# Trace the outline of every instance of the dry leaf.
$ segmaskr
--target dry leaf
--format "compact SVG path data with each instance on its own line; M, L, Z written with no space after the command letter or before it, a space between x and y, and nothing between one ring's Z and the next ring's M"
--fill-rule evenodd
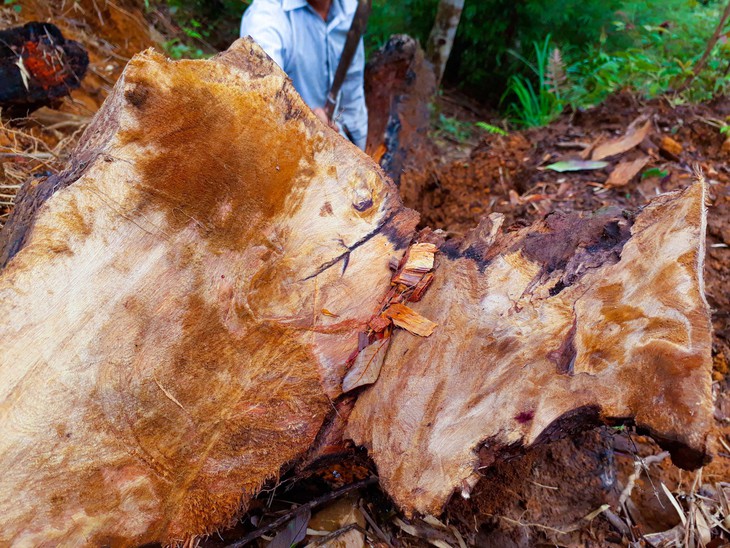
M289 548L304 539L311 514L309 507L305 507L302 511L295 514L292 520L289 521L285 528L278 533L269 544L269 548Z
M378 377L390 343L390 336L389 337L376 341L362 349L358 354L353 365L348 372L343 380L342 391L347 392L361 386L374 383Z
M637 130L632 131L630 130L623 136L600 145L595 148L592 155L592 160L600 160L626 152L640 144L649 133L651 128L651 120L647 120L645 124Z
M644 156L635 160L628 160L620 162L612 171L606 183L606 186L611 187L619 187L624 186L630 182L647 164L650 160L649 156Z
M708 524L701 511L697 506L694 510L694 515L695 519L696 529L699 534L702 545L706 545L710 542L711 538L711 529Z
M663 490L670 502L673 506L679 516L683 526L686 526L687 520L684 512L672 493L670 491L663 482L660 484Z
M437 326L437 324L422 316L407 306L397 303L390 306L384 313L387 317L391 318L394 324L412 333L424 337L429 337Z

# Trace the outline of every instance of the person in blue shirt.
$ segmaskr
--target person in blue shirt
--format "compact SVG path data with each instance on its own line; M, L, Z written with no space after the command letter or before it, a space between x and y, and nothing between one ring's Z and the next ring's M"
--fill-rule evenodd
M240 37L251 36L262 48L288 75L302 98L323 122L328 123L324 110L327 95L331 86L357 6L357 0L254 0L242 16ZM364 72L365 58L362 37L337 99L333 123L340 132L349 138L361 149L365 148L368 122L364 91Z

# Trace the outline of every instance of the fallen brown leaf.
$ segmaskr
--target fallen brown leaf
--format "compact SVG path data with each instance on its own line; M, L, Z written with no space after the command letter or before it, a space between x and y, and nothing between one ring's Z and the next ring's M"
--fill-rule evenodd
M649 133L651 128L651 120L647 120L639 129L630 130L623 136L600 145L595 148L592 155L592 160L600 160L626 152L640 144Z
M660 149L665 152L673 156L678 156L682 153L683 149L683 145L672 138L668 136L663 136L660 145Z
M611 173L606 183L606 187L621 187L627 184L646 166L650 159L648 156L644 156L637 159L623 161L616 165L616 166Z

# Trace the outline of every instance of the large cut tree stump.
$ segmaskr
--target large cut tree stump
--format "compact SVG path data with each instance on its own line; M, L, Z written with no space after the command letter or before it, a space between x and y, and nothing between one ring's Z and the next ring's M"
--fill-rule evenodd
M437 513L454 490L467 493L478 477L476 468L496 461L503 449L569 434L593 421L634 421L672 451L677 464L693 468L705 461L710 420L710 324L701 279L705 218L703 184L658 199L636 216L618 211L550 217L532 227L502 234L500 217L488 217L464 241L447 241L428 231L403 255L413 237L418 215L403 207L394 185L369 158L315 118L283 74L252 41L240 40L226 53L210 61L170 61L149 51L134 58L83 138L67 172L26 188L0 241L0 415L0 545L127 545L184 540L230 524L265 481L342 431L371 450L385 488L406 511ZM343 385L358 398L348 424L344 404L333 421Z
M71 171L29 190L8 226L6 250L18 251L0 277L0 392L2 432L0 439L0 543L138 544L187 538L226 525L268 478L308 449L340 389L345 363L390 279L389 260L410 238L418 216L402 207L395 188L368 159L315 119L283 73L252 43L241 41L217 60L171 62L150 51L134 58L84 136ZM58 187L62 187L37 210L37 203Z

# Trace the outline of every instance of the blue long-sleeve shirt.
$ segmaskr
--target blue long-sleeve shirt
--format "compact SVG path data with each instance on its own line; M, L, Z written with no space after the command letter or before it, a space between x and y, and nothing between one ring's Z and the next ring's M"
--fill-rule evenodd
M264 50L288 75L305 102L313 109L324 107L357 5L357 0L333 0L327 20L323 20L305 0L254 0L243 16L239 35L252 37ZM340 130L344 127L351 136L356 145L364 150L367 136L367 112L363 88L365 59L363 43L361 39L339 95L334 118Z

